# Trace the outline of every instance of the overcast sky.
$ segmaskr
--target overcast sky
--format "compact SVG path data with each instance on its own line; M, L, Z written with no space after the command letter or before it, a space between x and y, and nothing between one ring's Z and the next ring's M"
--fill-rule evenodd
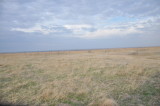
M0 0L0 52L10 52L29 51L33 51L40 50L38 51L49 50L57 50L80 49L107 48L132 47L157 46L160 46L160 0Z

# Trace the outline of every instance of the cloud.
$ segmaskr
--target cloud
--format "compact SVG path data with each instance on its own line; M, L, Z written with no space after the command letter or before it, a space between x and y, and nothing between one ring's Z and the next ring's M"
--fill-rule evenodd
M38 32L46 35L50 33L56 32L58 31L51 29L53 30L49 29L43 28L40 26L33 26L35 27L27 28L12 28L11 31L18 31L27 33L31 33Z
M151 17L149 18L145 18L131 22L124 22L116 23L109 25L105 26L102 28L98 28L97 30L91 31L87 31L80 35L75 35L75 37L85 38L87 39L104 38L119 37L117 36L122 37L133 35L139 35L143 36L143 37L148 35L151 36L159 36L159 34L158 34L160 31L159 32L160 24L160 17Z
M149 18L152 22L151 18L156 19L154 18L159 17L160 7L159 8L160 2L157 0L122 0L124 1L117 0L111 1L113 0L72 0L68 1L64 0L58 0L54 1L48 0L35 0L21 1L17 0L11 1L13 0L2 1L0 8L0 23L2 28L7 30L18 31L28 33L33 33L37 32L41 33L45 35L54 35L54 33L62 34L71 37L78 36L89 37L93 36L94 37L114 36L119 34L122 35L126 35L137 31L144 30L149 26L153 27L157 23L152 23L152 25L147 25L151 23L147 20L147 22L142 22L144 23L139 25L140 21L144 21L144 18ZM139 21L138 24L134 21ZM122 31L125 29L127 31Z
M74 30L75 29L79 29L88 28L92 28L92 26L90 25L85 24L81 24L79 25L64 25L65 28Z
M85 33L86 32L93 30L93 26L86 24L78 24L74 25L64 25L64 29L65 28L72 31L73 34L80 35Z
M84 33L84 31L88 31L92 29L92 26L91 25L83 24L77 25L79 24L75 25L76 24L72 25L62 25L64 26L60 25L55 25L44 23L42 24L38 24L33 27L27 28L11 28L11 31L18 31L28 33L32 33L37 32L47 35L52 34L58 32L67 32L71 31L69 32L76 34Z
M138 34L144 35L148 33L148 31L150 31L149 33L153 33L159 32L157 28L159 28L160 26L160 24L158 24L160 20L160 17L152 17L148 18L144 18L139 20L135 20L131 22L130 21L124 22L115 23L106 25L100 27L95 25L95 26L88 24L75 24L57 25L45 23L40 23L33 26L35 27L25 28L13 28L10 30L14 31L18 31L27 33L31 33L38 32L45 35L53 36L57 36L57 34L67 37L73 37L89 39L102 38L108 38L115 37L117 36L122 37Z
M5 0L1 3L0 11L1 15L0 16L2 22L6 22L6 24L12 23L13 26L13 21L15 20L20 23L24 23L22 24L29 27L39 22L43 22L46 21L56 24L64 25L65 24L96 24L101 23L108 19L113 18L117 16L133 17L140 18L138 17L143 17L158 16L159 15L160 7L159 8L160 2L157 0L122 0L124 1L116 0L100 0L102 1L96 0L69 0L71 1L62 0L58 1L58 0L54 1L48 0L35 0L33 1L29 0L25 1L13 0L15 1L9 0L5 1ZM23 25L21 24L17 24L18 26Z
M132 34L139 34L143 32L137 30L134 28L129 28L127 29L100 29L96 31L92 32L88 32L85 34L81 36L77 36L83 38L90 38L88 39L92 38L90 39L94 38L98 38L105 37L105 38L108 37L123 36L129 35Z

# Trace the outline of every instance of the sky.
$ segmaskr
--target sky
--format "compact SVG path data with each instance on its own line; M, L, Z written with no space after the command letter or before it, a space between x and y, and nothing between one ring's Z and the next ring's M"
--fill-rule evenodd
M0 0L0 52L12 52L35 51L58 50L90 49L107 48L114 48L137 47L160 46L160 0Z

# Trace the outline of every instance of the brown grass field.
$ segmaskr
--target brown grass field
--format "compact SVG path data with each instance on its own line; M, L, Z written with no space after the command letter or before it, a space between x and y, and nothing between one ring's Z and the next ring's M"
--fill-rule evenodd
M37 106L160 106L160 47L150 47L146 48L131 48L117 49L95 50L72 51L50 52L19 53L7 54L0 54L0 104L22 105Z

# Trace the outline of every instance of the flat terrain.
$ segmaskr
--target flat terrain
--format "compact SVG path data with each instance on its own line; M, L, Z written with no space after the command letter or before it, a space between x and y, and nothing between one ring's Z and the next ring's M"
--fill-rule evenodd
M48 52L32 53L24 53L4 54L0 54L0 103L3 104L5 103L10 104L28 105L57 106L118 106L160 106L160 47L152 47L150 48L135 48L115 49L97 50L75 51Z

